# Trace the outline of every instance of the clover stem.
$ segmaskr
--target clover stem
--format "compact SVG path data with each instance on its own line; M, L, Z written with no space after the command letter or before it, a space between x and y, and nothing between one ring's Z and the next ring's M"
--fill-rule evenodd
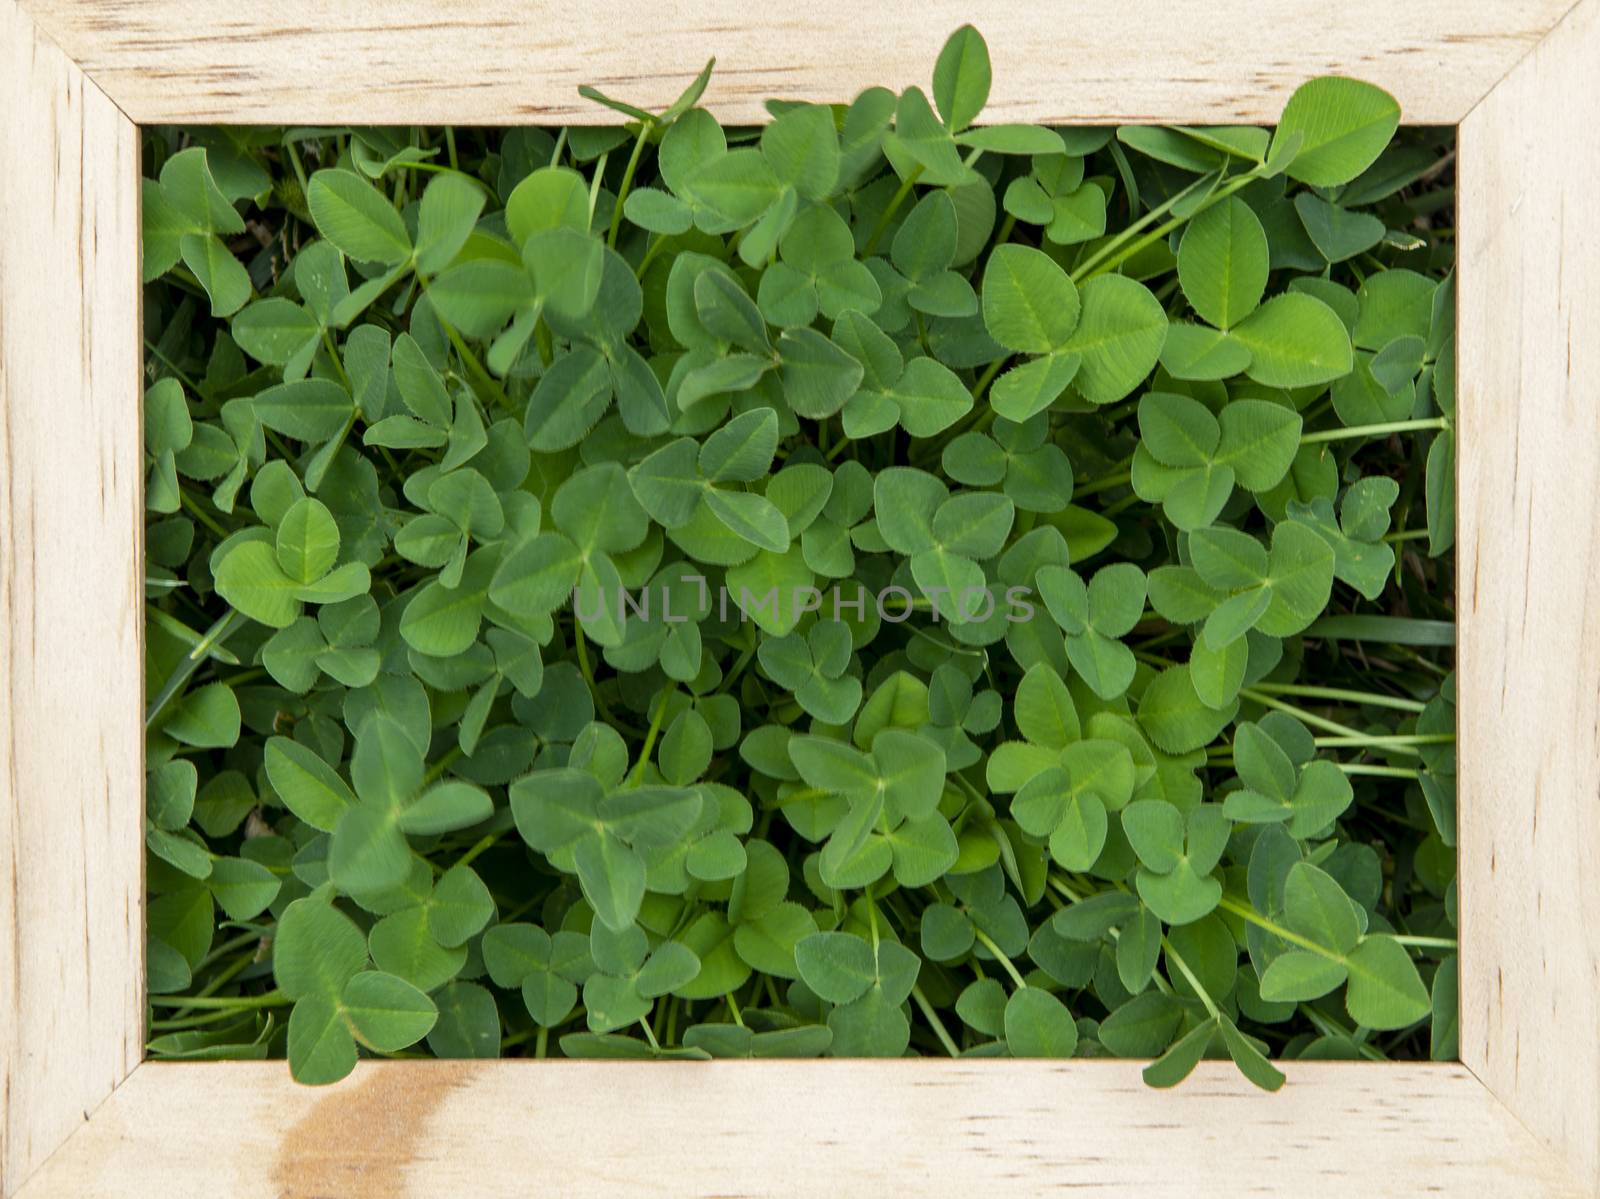
M205 998L211 996L224 985L255 960L254 951L242 955L231 965L214 976L193 998ZM178 1024L193 1008L186 1006L175 1011L167 1023ZM260 941L259 935L248 935L240 939L246 943L252 940ZM241 947L236 940L235 945Z
M741 653L717 688L715 694L725 694L740 676L754 656L757 648L756 642L752 641L751 645L744 649Z
M215 948L202 960L199 969L203 969L229 954L253 943L259 944L263 938L261 933L252 931L246 933Z
M1440 937L1424 936L1405 934L1389 934L1391 939L1402 945L1419 948L1433 948L1454 950L1459 948L1459 943L1457 939Z
M1244 903L1225 893L1217 905L1222 909L1237 916L1290 943L1331 960L1342 961L1341 955L1297 933L1260 914L1252 905Z
M347 391L353 392L354 388L342 362L331 332L328 328L323 328L321 335L323 344L340 379Z
M192 499L187 491L180 487L179 492L181 504L193 516L220 538L226 538L229 534L218 522L198 506L197 502Z
M444 131L447 149L447 155L451 170L460 170L454 130L452 126L446 126Z
M597 709L607 722L614 725L618 723L600 694L598 685L594 676L587 649L587 642L580 623L575 620L573 625L575 646L580 670L589 688Z
M933 1007L919 986L913 986L912 998L925 1017L936 1036L951 1057L960 1057L960 1051Z
M1449 428L1449 418L1437 417L1384 423L1322 431L1303 435L1300 440L1302 445L1378 436L1393 433Z
M1049 884L1074 904L1082 902L1083 897L1076 893L1068 883L1056 875L1052 874L1048 876Z
M986 948L1002 966L1010 976L1019 990L1028 987L1026 982L1008 955L994 942L992 938L981 929L974 926L975 939Z
M734 992L731 990L725 994L725 998L729 1011L737 1025L742 1028L745 1026L739 1006L736 1000Z
M1367 705L1417 713L1425 710L1426 705L1419 701L1374 693L1306 685L1263 682L1253 683L1253 689L1266 694L1347 701L1354 704Z
M1215 182L1208 173L1128 226L1069 274L1075 285L1112 269L1150 244L1256 178L1254 169L1212 193L1195 210L1165 223L1128 246L1128 241L1152 223L1168 213L1199 187Z
M1107 517L1116 515L1132 507L1140 501L1140 497L1135 493L1130 492L1129 494L1101 509L1101 515Z
M677 1019L680 1000L675 996L669 996L666 1006L665 1033L664 1039L669 1046L677 1042Z
M161 1020L151 1019L149 1026L151 1031L155 1033L189 1030L238 1018L239 1012L235 1009L218 1009L198 1014Z
M987 366L984 371L975 382L972 394L974 395L975 400L984 394L994 380L1009 361L1009 356L1003 356Z
M427 770L422 781L424 785L434 782L441 776L451 763L461 756L460 745L453 746L445 753Z
M624 202L631 188L644 146L646 145L651 127L649 123L641 122L640 129L621 181L607 235L607 246L614 249L618 237Z
M1341 736L1362 738L1366 735L1351 727L1316 715L1294 705L1283 702L1250 687L1242 687L1238 693L1242 697L1260 703L1264 706L1285 712L1298 718L1304 723ZM1420 756L1420 752L1407 746L1394 746L1392 752L1413 756Z
M1007 242L1017 222L1017 218L1009 213L1002 223L995 239L995 244L998 245Z
M643 1030L653 1050L659 1052L661 1047L652 1028L646 1019L641 1018L637 1021Z
M1409 530L1392 532L1384 535L1381 539L1384 543L1392 544L1429 537L1429 531L1425 528L1418 528Z
M1351 775L1413 779L1420 779L1422 772L1415 769L1351 763L1335 763L1342 772ZM1399 752L1399 747L1394 747L1393 752Z
M675 687L661 695L658 701L633 773L632 784L637 787L642 783L644 773L662 725L669 700L675 691Z
M1309 1004L1301 1003L1299 1008L1324 1036L1337 1037L1347 1040L1354 1044L1362 1055L1369 1060L1385 1061L1384 1055L1372 1046L1365 1043L1361 1034L1355 1033L1318 1011Z
M159 347L148 339L144 339L144 347L173 373L189 390L198 392L200 389L197 383L186 373L167 357Z
M893 217L910 193L923 172L923 168L919 165L910 171L881 214L863 248L862 258L872 257L878 243Z
M541 1026L538 1031L535 1043L535 1057L540 1060L547 1057L549 1031L547 1027Z
M648 246L635 271L636 277L641 278L650 264L660 252L664 248L669 244L669 239L659 236Z
M308 181L296 145L292 139L285 138L282 144L287 152L291 165L300 186L302 197L306 196L308 192Z
M1169 961L1176 967L1195 992L1212 1018L1221 1020L1221 1013L1215 1002L1167 937L1163 934L1161 942Z
M213 623L200 640L179 663L167 680L147 711L146 724L149 728L163 712L166 706L204 661L212 647L220 644L230 634L239 615L237 611L231 608L228 612Z
M1392 749L1398 746L1419 745L1453 744L1457 741L1455 734L1415 734L1386 736L1342 737L1338 736L1315 738L1313 743L1319 747L1337 748L1370 747L1382 749Z
M468 865L472 861L494 845L499 839L502 834L498 831L484 836L462 855L454 864L452 868Z
M478 381L488 390L491 395L511 416L516 417L518 413L504 389L489 373L452 325L435 311L435 316L470 375L476 375ZM420 273L416 276L424 293L429 291L429 280Z
M160 995L147 997L152 1006L161 1007L242 1010L289 1005L295 1002L277 989L257 996L225 997L177 996Z
M1092 480L1080 486L1075 486L1073 493L1075 498L1117 488L1131 483L1131 469L1123 469L1113 474Z

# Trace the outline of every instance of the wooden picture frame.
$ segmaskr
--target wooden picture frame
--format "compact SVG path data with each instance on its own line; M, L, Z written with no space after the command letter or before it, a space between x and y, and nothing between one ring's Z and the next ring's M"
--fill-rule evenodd
M1600 0L1354 0L1315 8L1281 0L1183 0L1156 11L1121 0L1080 0L1069 7L944 0L884 5L868 21L850 0L756 10L732 0L679 4L412 0L392 8L358 1L0 0L0 1195L79 1197L795 1193L1033 1193L1061 1184L1091 1195L1588 1195L1600 1192L1600 887L1586 871L1600 867L1600 464ZM845 100L865 85L922 82L946 33L969 18L979 23L997 60L989 120L1271 123L1295 84L1323 72L1358 75L1396 93L1408 122L1459 125L1459 596L1461 1064L1289 1063L1282 1093L1255 1092L1228 1063L1208 1063L1175 1092L1145 1089L1136 1063L1113 1061L363 1063L349 1080L325 1090L296 1086L283 1063L143 1064L142 477L138 123L505 123L606 121L575 89L590 81L644 104L665 104L712 52L720 59L705 102L725 121L759 120L765 95Z

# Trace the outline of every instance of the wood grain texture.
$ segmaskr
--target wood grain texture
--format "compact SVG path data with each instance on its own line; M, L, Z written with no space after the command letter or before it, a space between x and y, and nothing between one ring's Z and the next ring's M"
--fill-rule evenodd
M1339 1063L1290 1065L1288 1084L1275 1096L1253 1090L1230 1063L1210 1063L1174 1092L1151 1091L1129 1062L946 1062L924 1059L882 1062L550 1063L364 1063L349 1080L324 1090L296 1086L281 1062L143 1066L23 1190L20 1199L62 1199L113 1193L121 1199L166 1199L175 1193L227 1195L230 1199L342 1199L561 1196L1038 1195L1057 1188L1088 1197L1140 1195L1141 1199L1237 1199L1252 1195L1312 1199L1433 1193L1515 1199L1577 1195L1555 1161L1461 1066Z
M1460 873L1463 1061L1537 1133L1561 1149L1600 1194L1600 233L1592 217L1600 183L1600 0L1587 0L1467 118L1460 131L1459 194L1460 498Z
M606 111L576 95L586 82L650 108L666 106L713 53L719 64L705 102L725 123L763 121L766 97L847 100L867 85L926 85L942 40L962 22L977 21L993 52L996 85L986 120L1228 123L1275 121L1292 87L1313 75L1344 72L1394 91L1412 123L1455 123L1559 18L1573 0L1352 0L1308 10L1301 0L1180 0L1146 12L1122 0L1079 0L1066 4L818 0L755 9L745 0L547 0L527 6L492 0L384 4L369 0L287 0L265 5L220 0L26 0L42 25L135 120L142 122L491 124L610 120Z
M8 1194L135 1066L141 1057L143 912L140 534L142 443L139 415L137 130L9 0L0 0L0 593L0 1194Z

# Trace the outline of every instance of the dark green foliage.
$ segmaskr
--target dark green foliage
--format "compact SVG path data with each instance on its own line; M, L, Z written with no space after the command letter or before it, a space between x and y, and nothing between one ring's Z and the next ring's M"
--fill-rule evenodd
M1277 130L975 126L991 86L987 48L970 26L951 37L925 92L868 90L849 106L773 102L767 127L725 130L697 104L706 74L662 115L584 90L627 123L562 130L149 130L145 190L151 1052L168 1058L284 1055L304 1082L341 1078L362 1053L640 1057L1106 1053L1154 1058L1149 1081L1176 1083L1206 1054L1229 1056L1262 1087L1282 1082L1268 1058L1453 1055L1455 1042L1452 544L1453 396L1451 240L1432 226L1451 194L1441 138L1397 128L1394 100L1351 79L1317 79L1295 93Z

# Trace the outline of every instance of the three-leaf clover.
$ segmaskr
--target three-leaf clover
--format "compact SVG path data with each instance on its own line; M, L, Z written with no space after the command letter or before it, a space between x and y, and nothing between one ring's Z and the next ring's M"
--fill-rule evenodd
M945 755L935 744L913 733L887 728L873 737L869 753L844 743L817 736L793 737L787 751L803 781L816 790L844 798L847 806L830 831L820 857L821 880L835 888L865 888L891 870L901 886L922 886L942 876L959 854L954 832L940 809L945 783Z
M877 475L873 489L878 531L889 548L908 556L911 576L942 617L955 625L992 614L993 597L988 595L985 574L979 562L997 556L1011 531L1016 508L1009 498L991 492L971 491L951 496L943 482L926 472L906 467L890 467Z
M1238 725L1233 742L1234 760L1241 787L1227 795L1222 809L1230 819L1249 824L1287 822L1288 831L1293 837L1304 838L1321 834L1351 803L1353 794L1349 781L1334 762L1312 758L1313 745L1301 726L1289 718L1276 714L1263 724L1247 722Z
M1099 569L1087 584L1069 567L1052 565L1041 568L1037 576L1039 591L1052 619L1063 630L1067 655L1073 668L1101 699L1113 699L1123 694L1133 680L1136 664L1133 652L1118 639L1131 631L1143 615L1146 595L1145 573L1131 563L1116 563Z
M1211 875L1222 858L1232 826L1219 805L1200 805L1185 813L1164 800L1138 800L1121 810L1122 828L1140 863L1136 878L1138 895L1156 916L1170 925L1183 925L1198 920L1214 910L1222 895L1222 884Z
M1283 479L1299 449L1302 421L1294 410L1266 400L1234 399L1215 414L1197 399L1171 393L1150 392L1140 400L1138 414L1141 438L1133 458L1131 479L1135 493L1146 502L1160 503L1167 518L1182 531L1204 528L1216 520L1232 495L1235 483L1254 493L1271 489Z
M600 922L616 932L631 926L637 916L646 891L646 863L639 850L667 846L683 836L701 815L702 797L695 789L660 786L625 787L608 792L600 779L585 770L563 768L534 772L511 786L511 803L518 830L528 845L549 856L554 865L577 875L584 894Z
M794 693L795 699L809 714L826 724L843 725L855 713L862 696L861 680L847 673L854 648L849 628L840 622L828 620L816 622L804 636L793 633L780 638L762 636L758 654L762 667L778 685Z

